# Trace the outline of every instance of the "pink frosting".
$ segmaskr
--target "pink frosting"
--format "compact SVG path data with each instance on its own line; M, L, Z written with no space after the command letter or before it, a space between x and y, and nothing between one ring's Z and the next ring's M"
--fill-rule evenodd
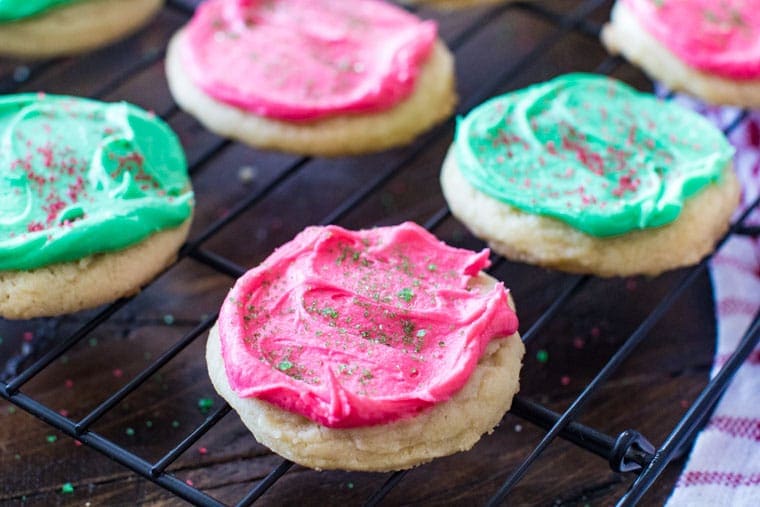
M760 79L760 0L622 0L647 30L679 58L690 66L702 71L737 80Z
M447 246L416 224L407 222L402 225L354 232L335 226L308 228L238 280L222 306L218 326L228 380L233 390L241 397L256 397L329 427L343 428L380 424L409 416L447 399L464 386L491 338L509 336L517 330L517 317L508 306L508 293L501 282L489 290L469 287L473 277L489 265L487 249L477 253Z
M378 0L354 0L338 2L327 0L210 0L201 5L186 28L182 54L184 63L195 83L213 98L262 116L286 120L307 120L345 113L379 111L391 107L410 95L421 66L431 52L437 30L433 22L420 20L399 8Z

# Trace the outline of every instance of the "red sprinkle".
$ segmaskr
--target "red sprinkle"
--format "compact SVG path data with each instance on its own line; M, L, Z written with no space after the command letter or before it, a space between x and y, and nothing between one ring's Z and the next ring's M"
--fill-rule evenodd
M27 331L23 333L23 340L27 342L31 342L33 340L34 336L34 335L31 331Z
M72 380L70 379L66 379L64 382L65 387L68 388L72 388L74 384Z
M585 346L585 340L579 337L577 337L573 339L573 347L580 350L584 348Z
M570 384L571 380L569 376L566 375L561 377L560 382L562 386L566 386Z
M118 369L114 369L112 373L114 377L119 378L123 376L123 372L122 370L117 368Z
M199 454L204 455L205 455L209 452L208 451L206 447L199 447L198 450Z

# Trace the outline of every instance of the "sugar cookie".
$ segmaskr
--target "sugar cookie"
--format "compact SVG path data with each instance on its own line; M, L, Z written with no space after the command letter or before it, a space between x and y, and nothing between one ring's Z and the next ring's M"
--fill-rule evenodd
M43 58L76 54L103 46L125 37L146 24L163 5L163 0L1 0L0 5L0 55L22 58Z
M308 228L239 280L223 304L217 324L210 333L207 348L208 372L217 391L229 402L259 441L290 460L312 468L381 471L409 468L437 457L469 449L501 420L518 388L518 374L524 349L517 333L517 320L505 287L480 271L489 265L487 250L477 253L446 246L416 224L406 223L399 226L353 232L334 226Z
M711 251L728 226L730 217L738 201L739 188L732 170L732 149L721 132L700 116L681 107L638 92L611 78L582 74L571 74L498 97L481 105L459 122L456 138L443 165L441 184L451 210L473 233L487 241L494 250L510 258L564 270L605 276L643 274L655 275L669 269L694 264Z
M188 232L193 202L184 154L177 138L166 124L145 111L126 103L109 104L74 97L21 94L0 97L0 141L4 147L0 155L0 316L7 318L26 318L55 315L84 309L134 293L174 259Z
M265 5L237 0L210 0L199 7L190 23L173 37L170 43L166 62L169 85L175 100L210 130L255 146L305 154L330 156L377 151L406 143L450 115L456 102L452 56L436 35L436 25L429 21L421 21L399 8L377 0L360 0L344 3L321 0L275 0Z
M639 66L652 77L675 90L685 91L711 103L760 108L760 11L758 3L739 0L727 0L719 2L712 0L617 0L611 15L611 21L603 28L602 41L613 54L621 54Z

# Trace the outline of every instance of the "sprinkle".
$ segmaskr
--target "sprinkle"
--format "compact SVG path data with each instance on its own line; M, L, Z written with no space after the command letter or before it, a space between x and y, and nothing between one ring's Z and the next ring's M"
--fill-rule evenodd
M163 316L163 320L165 324L169 326L173 324L175 321L175 317L171 314L166 314Z
M403 288L402 290L398 292L397 296L406 302L410 302L414 296L414 295L413 291L409 288Z
M46 441L49 443L53 443L57 441L57 436L55 435L47 435L46 437Z
M117 378L119 378L123 376L123 372L122 370L117 368L112 371L113 376Z
M543 364L547 362L549 356L547 351L543 349L540 349L536 354L536 358L538 362Z
M79 440L75 439L74 441L74 445L78 447L80 447L84 444Z
M591 336L596 338L600 336L600 329L597 327L593 327L591 330Z
M125 432L127 436L133 436L135 435L135 431L133 428L129 427L127 428L126 428Z
M178 428L180 425L179 421L175 420L173 420L171 424L173 428Z
M240 182L244 184L248 184L252 182L255 178L258 172L255 167L250 166L246 165L239 168L238 173L238 178Z
M72 380L70 379L66 379L64 382L64 386L67 388L72 388L74 384Z
M62 485L61 492L65 494L72 494L74 491L74 486L69 482L67 482Z
M432 272L436 271L437 269L437 265L433 263L429 264L428 263L427 269Z
M1 337L0 337L0 344L1 346L3 342L3 338Z
M427 332L425 329L421 329L417 331L416 336L418 337L422 337L426 336Z
M284 360L277 365L277 367L279 370L284 372L289 370L293 367L293 363L289 362L291 361Z
M193 481L189 479L188 478L185 482L187 485L192 487L193 485Z
M198 401L198 407L202 413L206 413L213 407L214 401L212 398L200 398Z
M199 454L204 455L205 455L209 452L208 451L206 447L199 447L198 450Z
M27 331L23 333L23 340L27 342L31 342L33 340L34 336L34 335L31 331Z
M685 399L681 399L683 400L680 400L680 404L681 408L686 408L689 406L689 402Z
M354 483L352 482L348 482L347 485L348 489L353 489L354 487Z
M584 348L585 346L585 340L579 337L575 337L573 340L573 347L580 350Z
M16 411L16 407L14 406L9 406L7 410L8 414L14 414Z
M58 411L60 415L64 417L68 417L69 415L69 411L65 409L61 409Z
M146 420L145 422L145 426L148 428L152 428L153 424L154 423L150 420Z
M17 453L14 455L14 459L16 460L20 460L21 459L21 455Z
M521 424L515 424L514 429L514 431L518 433L522 431L523 428Z
M93 347L97 346L98 342L97 338L93 338L95 337L88 339L89 346Z
M560 382L562 386L566 386L570 384L571 380L569 376L565 375L561 377Z

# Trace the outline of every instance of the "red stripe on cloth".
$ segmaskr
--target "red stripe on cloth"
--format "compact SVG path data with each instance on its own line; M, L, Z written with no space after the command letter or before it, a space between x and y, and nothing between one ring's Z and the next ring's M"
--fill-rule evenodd
M734 315L745 315L754 316L755 313L760 305L758 302L754 301L730 297L727 297L719 301L717 305L717 309L719 316Z
M717 485L725 487L734 488L742 486L756 486L760 485L760 473L755 473L747 475L738 473L715 471L688 471L681 476L676 486L679 487L685 487L705 485Z
M756 441L760 441L760 418L717 416L711 419L707 428L716 430L734 437L745 438Z
M760 349L759 349L752 352L746 359L745 364L760 365ZM729 358L732 354L723 354L716 356L715 361L715 365L723 365Z

